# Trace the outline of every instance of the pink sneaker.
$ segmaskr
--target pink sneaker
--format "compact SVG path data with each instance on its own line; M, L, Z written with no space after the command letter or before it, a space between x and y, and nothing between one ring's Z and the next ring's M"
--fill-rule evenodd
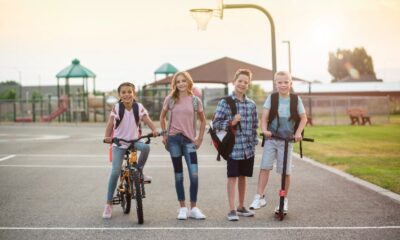
M108 219L111 218L112 214L112 205L106 204L106 205L103 212L103 217L104 219Z
M143 173L143 179L145 183L151 183L152 179L152 177L147 175L144 175Z

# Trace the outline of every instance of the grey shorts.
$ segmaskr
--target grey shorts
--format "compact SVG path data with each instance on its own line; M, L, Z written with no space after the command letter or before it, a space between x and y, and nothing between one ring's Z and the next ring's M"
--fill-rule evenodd
M263 150L262 161L261 159L260 169L272 170L273 169L273 165L276 159L276 172L282 175L283 169L284 147L285 146L284 141L268 139L265 143ZM292 161L293 143L289 143L288 147L287 164L286 174L290 176L292 169Z

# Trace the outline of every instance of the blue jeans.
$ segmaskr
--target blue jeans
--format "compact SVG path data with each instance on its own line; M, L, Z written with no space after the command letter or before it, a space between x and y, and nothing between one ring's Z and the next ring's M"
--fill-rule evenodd
M194 144L191 141L191 140L181 134L176 134L178 135L168 136L167 142L174 169L175 177L175 184L178 200L179 201L185 201L185 196L183 180L184 179L183 170L182 160L182 156L184 156L188 169L190 181L190 202L197 202L198 184L198 168L196 148Z
M112 201L113 196L115 191L119 176L120 176L122 162L126 149L120 148L116 146L112 146L112 169L111 174L109 180L108 186L107 201ZM143 168L147 160L150 150L150 149L149 145L142 142L136 142L134 146L136 150L140 151L140 155L138 161L138 166L139 168Z

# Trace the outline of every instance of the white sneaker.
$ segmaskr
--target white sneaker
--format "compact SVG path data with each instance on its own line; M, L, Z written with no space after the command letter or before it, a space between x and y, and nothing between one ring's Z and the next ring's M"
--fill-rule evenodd
M283 211L284 209L284 214L287 214L288 210L288 200L286 197L284 200L284 207ZM275 213L279 213L279 204L275 209Z
M254 197L254 199L252 203L249 208L252 210L256 210L262 208L260 207L265 207L267 203L266 202L265 198L260 196L261 195L257 194Z
M200 220L202 220L206 219L206 216L202 213L200 209L196 207L192 208L190 212L189 217L192 218Z
M179 213L177 217L178 220L186 220L188 217L188 208L184 207L183 207L179 209Z
M103 212L103 217L104 219L108 219L111 218L112 214L112 205L106 204L106 205Z

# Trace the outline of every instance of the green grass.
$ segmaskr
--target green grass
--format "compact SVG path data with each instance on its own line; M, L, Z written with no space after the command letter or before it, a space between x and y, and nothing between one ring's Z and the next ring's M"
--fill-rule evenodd
M303 142L303 154L317 161L334 167L360 178L400 194L400 115L392 115L390 118L390 124L366 126L319 126L307 127L305 131L305 136L315 138L315 143Z

